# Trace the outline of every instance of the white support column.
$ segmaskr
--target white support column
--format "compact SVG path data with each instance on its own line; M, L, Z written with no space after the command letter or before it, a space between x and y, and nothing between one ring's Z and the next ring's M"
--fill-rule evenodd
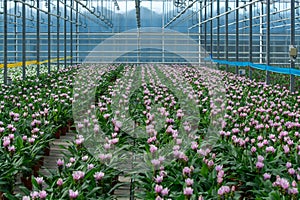
M261 65L263 62L263 22L264 24L263 17L263 4L261 1L260 6L260 24L259 29L260 27L259 31L260 29L259 42L260 48L259 61Z
M198 49L199 53L198 51L199 55L198 65L200 68L201 64L201 52L202 54L201 47L201 29L202 25L200 24L202 20L202 13L201 9L202 3L203 2L199 1L199 5L198 20L199 20L198 23L199 23L198 28Z

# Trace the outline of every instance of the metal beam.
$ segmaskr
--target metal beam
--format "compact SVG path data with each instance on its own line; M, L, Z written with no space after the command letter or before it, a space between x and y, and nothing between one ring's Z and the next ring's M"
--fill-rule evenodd
M225 13L226 11L225 18L225 46L226 50L225 48L226 60L230 59L229 58L229 51L228 53L229 47L229 36L228 38L229 31L228 27L229 17L228 18L229 13L228 12L229 8L228 1L230 0L226 0L225 7ZM229 66L230 65L226 64L226 72L230 71L229 70Z
M50 74L51 68L51 15L48 15L48 42L47 40L48 46L48 60L47 64L48 68L48 74ZM48 13L51 13L51 7L50 3L51 4L50 0L48 0Z
M140 19L140 0L135 0L136 17L137 27L138 28L142 27L141 26Z
M17 6L17 2L14 2L14 16L15 14L14 19L14 24L15 22L14 27L14 37L15 41L14 50L15 50L14 57L14 61L17 62L18 58L17 59L18 53L17 55L18 45L17 30L17 22L16 24L17 20L17 11L18 7Z
M76 13L75 11L76 15L76 64L79 64L79 27L77 22L79 22L79 18L78 11L79 10L78 7L78 5L79 7L78 2L76 2Z
M3 4L4 3L3 7L4 11L4 33L3 38L4 36L3 41L4 39L3 44L3 54L4 58L3 56L4 66L4 84L7 84L7 35L8 37L7 32L8 32L7 27L7 9L8 11L7 6L7 0L4 0Z
M199 62L198 64L200 65L198 65L200 68L201 62L202 46L202 41L201 43L202 38L201 37L202 29L202 25L199 25L198 28L198 33L199 51L198 49L199 53L198 51L199 55L199 59L198 63ZM202 5L202 1L199 1L199 5L200 11L198 16L199 20L198 22L199 24L202 20L202 8L201 10Z
M213 56L213 20L211 20L210 23L210 55ZM210 18L214 17L213 16L213 1L210 6Z
M290 45L295 46L295 0L291 0L291 9L290 18L291 24L290 29ZM295 91L295 76L291 74L290 77L290 91L293 92ZM292 57L290 60L290 69L295 68L295 61Z
M188 28L189 29L190 29L194 28L203 23L207 23L207 22L215 19L219 17L224 16L228 14L230 14L230 13L243 8L249 5L249 4L253 4L257 2L259 2L262 0L255 0L253 1L252 1L249 3L244 4L240 6L238 6L234 8L222 13L222 14L217 15L212 18L204 20L204 21L199 24L196 24ZM224 6L228 6L228 3L225 3L226 5ZM225 1L227 2L227 0Z
M264 23L263 17L262 15L264 11L263 8L263 4L261 1L260 6L259 10L260 9L259 23L260 21L259 26L259 63L263 64L263 57L264 41L263 39L264 35L263 29Z
M266 65L270 65L270 0L267 0L266 7ZM270 73L267 69L266 72L266 84L270 84Z
M118 9L116 10L120 10L120 8L118 4L117 0L113 0L114 4L114 6Z
M269 22L272 23L283 22L289 20L291 19L288 17L280 19L271 21ZM287 8L285 9L278 10L274 12L269 13L271 14L269 15L274 15L283 12L291 10L289 9L291 8ZM260 19L262 17L266 17L266 14L261 13L260 15L256 16L253 17L252 20L256 19ZM280 28L290 26L290 24L285 24L281 25L273 26L272 29L275 28ZM262 23L254 24L253 27L263 25L267 23L263 21ZM239 23L241 23L249 21L249 19L243 19L239 20ZM247 28L249 28L249 26L246 26L239 28L241 30ZM234 22L227 24L230 26L235 24L235 22ZM295 6L295 9L299 9L300 7L300 6ZM298 16L294 18L299 20L300 16ZM221 25L220 28L225 27L225 23L224 25ZM253 6L251 3L249 6L249 8L251 4ZM214 29L216 29L215 27ZM265 29L264 27L263 29Z
M236 32L235 47L235 55L236 53L235 57L236 61L239 61L239 9L236 9ZM235 68L235 73L238 74L239 67L237 65ZM239 0L236 0L236 7L239 7Z
M193 2L189 4L180 12L166 24L164 27L165 29L167 27L182 15L190 8L194 5L193 4L197 2L199 0L194 0Z
M71 53L70 57L71 56L70 64L72 67L73 63L72 61L73 59L73 25L74 24L70 23L70 55ZM74 20L73 19L73 13L71 8L70 10L70 21ZM73 1L70 1L71 7L73 7Z
M193 12L189 14L182 19L181 19L171 26L174 27L175 27L175 26L188 20L193 17L193 16L197 14L199 15L199 13L203 10L205 6L203 6L201 5L200 9L198 9L198 11ZM212 1L210 4L206 5L206 6L211 5Z
M40 0L37 0L37 9L38 7L36 15L37 17L36 38L36 53L37 67L36 72L38 77L40 74L40 62L39 64L40 60L40 12L39 8L40 4Z
M80 0L73 0L82 6L84 8L90 12L88 13L90 13L95 16L95 17L99 19L103 22L109 27L112 28L113 26L112 22L108 20L107 16L106 18L103 18L103 16L97 15L95 11L90 9L91 8L88 8L86 4L82 3L84 1Z
M55 17L59 17L60 19L68 21L75 24L76 23L78 23L77 25L81 26L82 25L77 22L75 21L70 21L68 17L62 17L61 15L52 13L42 9L41 8L32 6L32 4L28 3L24 0L14 0L15 3L20 3L24 4L29 7L31 7L37 10L37 11L45 13L48 17L48 15ZM89 16L82 13L78 11L79 14L100 25L103 25L99 23L95 20L90 17ZM21 15L15 15L8 13L6 14L9 16L14 16L20 18L21 18ZM25 18L26 20L30 20L34 22L38 22L37 21L29 19L30 18ZM48 23L42 22L40 20L40 22L36 24L46 24ZM26 26L26 27L37 28L37 27L30 26ZM58 0L61 1L59 2L64 4L63 0ZM69 7L74 10L74 8L67 5L67 7ZM15 25L17 25L16 22ZM53 26L52 23L51 26ZM22 26L21 24L20 26Z
M57 71L59 70L60 66L60 61L59 59L60 55L59 51L60 53L60 40L59 42L60 38L60 19L61 18L57 17L57 42L56 46L57 50L56 54L57 60ZM61 1L57 0L57 15L60 15L59 6L60 8L59 4L60 6L60 2Z
M207 50L207 36L206 38L207 34L207 23L205 23L204 26L204 49L206 53ZM208 19L207 18L207 5L206 7L207 0L204 0L204 7L205 5L204 12L204 20ZM205 66L206 64L206 59L205 61Z
M220 24L220 19L218 16L217 21L217 58L219 61L220 57L220 26L219 28ZM220 0L217 0L217 15L221 14L220 13ZM219 64L218 62L217 67L219 70Z
M66 39L67 35L67 29L66 31L67 26L66 22L68 21L64 20L64 68L68 67L67 66L67 48L66 50L67 43ZM67 0L64 0L64 15L65 19L67 15L67 6L66 4Z
M164 32L164 28L162 28L162 37L163 35L162 42L162 62L165 63L165 55L164 50L165 52L165 46L164 41L165 43L164 39L165 41ZM162 21L162 26L164 25L165 21L165 4L163 1L163 6Z
M69 20L66 18L64 18L58 15L53 13L49 13L49 12L44 10L40 8L34 7L30 4L25 2L22 0L15 0L13 1L18 2L26 5L27 6L34 8L35 10L39 10L39 11L44 13L48 15L50 15L54 17L60 17L62 19ZM79 14L84 15L82 16L87 16L83 14L79 12ZM8 15L13 16L13 15L8 13ZM16 16L20 18L22 16ZM25 19L29 20L31 19L27 18ZM45 23L40 23L43 24L47 24ZM30 20L33 21L35 20ZM73 21L72 23L74 23Z
M252 18L253 14L253 8L252 4L250 5L249 6L249 27L250 25L249 30L249 62L252 62L252 58L253 44L253 28L252 30L253 20ZM249 78L252 79L252 69L253 68L249 67ZM248 0L250 1L252 0Z
M26 8L25 1L27 0L23 0L24 3L22 5L22 79L25 80L26 76L26 17L25 19L26 15Z

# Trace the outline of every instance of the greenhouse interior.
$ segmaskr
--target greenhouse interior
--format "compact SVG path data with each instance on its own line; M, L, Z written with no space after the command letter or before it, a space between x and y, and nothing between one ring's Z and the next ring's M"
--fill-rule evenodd
M92 199L149 200L227 200L300 199L300 93L300 65L297 57L300 40L300 1L296 0L0 0L0 94L0 200L30 199L53 200L88 200Z

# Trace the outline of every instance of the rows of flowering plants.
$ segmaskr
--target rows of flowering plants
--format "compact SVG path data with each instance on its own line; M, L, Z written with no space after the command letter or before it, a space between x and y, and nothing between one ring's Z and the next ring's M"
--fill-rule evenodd
M27 77L25 81L16 80L10 85L2 85L0 100L1 101L0 124L0 198L17 199L21 197L21 194L15 194L16 185L25 193L32 188L33 175L38 176L39 169L43 164L43 159L45 155L49 154L49 144L51 140L66 132L72 122L73 83L79 68L78 66L72 66L50 74L42 74L38 77ZM114 70L114 66L105 68L103 74L110 70ZM21 175L21 183L19 184L20 180L18 180Z
M88 145L85 141L85 138L79 133L83 133L91 127L91 124L85 120L82 124L78 123L76 127L78 133L67 149L68 153L62 158L57 160L57 169L54 171L50 171L50 176L44 176L41 174L33 178L33 190L26 190L23 199L108 199L112 196L114 191L117 186L117 179L120 172L100 160L87 150ZM101 95L101 93L106 91L117 78L122 75L123 67L122 65L117 67L115 66L89 66L89 68L94 68L87 72L92 74L89 76L85 76L85 78L89 78L93 75L96 75L97 79L96 83L101 86L97 90L96 96ZM81 103L78 99L78 94L74 93L74 101ZM75 83L77 82L81 84L81 77L76 76ZM84 116L84 110L75 110L75 112L79 112ZM85 96L84 100L89 98ZM82 66L84 69L86 66ZM93 122L91 123L95 124L97 123ZM79 69L77 73L81 70Z
M7 75L11 82L12 81L20 81L22 78L22 67L15 67L11 68L8 68ZM26 76L29 77L36 77L37 71L37 65L31 64L32 65L27 65L25 69L26 71ZM43 64L40 64L39 74L47 74L48 72L48 66ZM58 70L57 66L53 65L50 66L50 71L53 72L57 71ZM0 83L3 83L3 69L1 69L0 72ZM59 68L63 68L65 67L61 67Z
M244 78L228 75L228 79L226 85L228 104L226 108L225 123L223 130L220 134L222 138L221 144L226 145L228 149L234 149L234 151L230 150L223 151L219 159L227 169L227 176L230 181L236 183L235 188L242 191L247 198L256 197L260 198L265 197L276 199L286 198L287 199L299 199L298 193L300 176L298 156L299 158L299 116L300 118L299 107L300 97L298 92L290 93L287 89L276 86L268 86L263 83L257 83ZM222 157L223 153L230 157Z
M275 85L279 84L282 88L283 87L289 88L290 80L290 75L277 73L275 72L269 72L270 74L270 84ZM264 82L266 79L266 75L265 71L253 68L248 68L247 67L245 76L249 78L250 76L250 69L252 74L252 79L261 82L259 81ZM295 76L294 78L295 84L295 91L299 91L300 87L300 80L299 76ZM228 70L228 72L235 73L235 67L229 67ZM219 70L226 70L226 66L220 66Z
M281 87L268 85L228 73L211 69L172 65L173 66L105 66L89 65L44 77L24 83L33 85L16 85L3 89L2 117L4 130L1 136L1 149L4 153L0 177L11 176L0 180L1 188L26 166L26 162L39 160L39 154L30 152L49 142L55 130L71 118L75 121L77 135L67 149L69 153L57 161L57 169L48 176L32 175L33 189L24 191L23 199L115 199L114 190L123 184L117 181L119 176L127 176L131 178L133 194L140 199L295 199L299 199L300 173L299 163L300 149L299 139L300 97L298 92L292 93ZM22 87L27 88L26 93L19 93L14 97Z
M24 81L14 81L12 85L2 85L0 90L1 94L0 98L1 103L0 122L1 126L0 135L0 187L1 199L3 192L6 198L12 199L16 184L16 177L22 175L22 181L26 184L31 179L31 175L36 172L43 162L44 151L48 148L50 142L54 136L55 131L59 130L59 125L55 122L54 117L58 122L62 118L66 118L71 119L71 113L62 113L62 109L71 110L72 100L70 87L72 83L71 78L72 74L76 71L76 67L59 70L60 73L53 73L49 75L44 74L38 77L29 77Z
M91 110L85 117L82 124L86 123L91 125L90 129L85 130L86 135L96 135L90 144L95 149L100 160L119 170L123 169L125 175L129 176L134 180L135 196L144 199L202 199L282 199L297 199L299 186L299 165L298 161L299 151L299 131L299 98L298 93L291 93L284 88L268 86L263 83L258 83L245 78L223 72L182 66L162 67L147 66L147 67L126 68L122 79L116 79L116 83L108 88L106 92L102 93L96 101L98 106L93 107L97 114L93 116ZM96 137L104 139L99 141L101 145L95 142ZM192 118L197 118L197 124Z

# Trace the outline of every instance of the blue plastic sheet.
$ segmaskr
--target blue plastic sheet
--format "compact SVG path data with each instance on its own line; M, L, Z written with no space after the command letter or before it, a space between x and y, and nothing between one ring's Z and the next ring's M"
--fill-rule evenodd
M250 67L256 69L262 70L269 71L277 73L291 75L300 76L300 69L284 68L273 66L271 66L263 64L257 64L249 62L240 62L236 61L218 60L214 59L211 57L209 57L204 59L205 61L209 61L225 65L233 66L246 67Z

